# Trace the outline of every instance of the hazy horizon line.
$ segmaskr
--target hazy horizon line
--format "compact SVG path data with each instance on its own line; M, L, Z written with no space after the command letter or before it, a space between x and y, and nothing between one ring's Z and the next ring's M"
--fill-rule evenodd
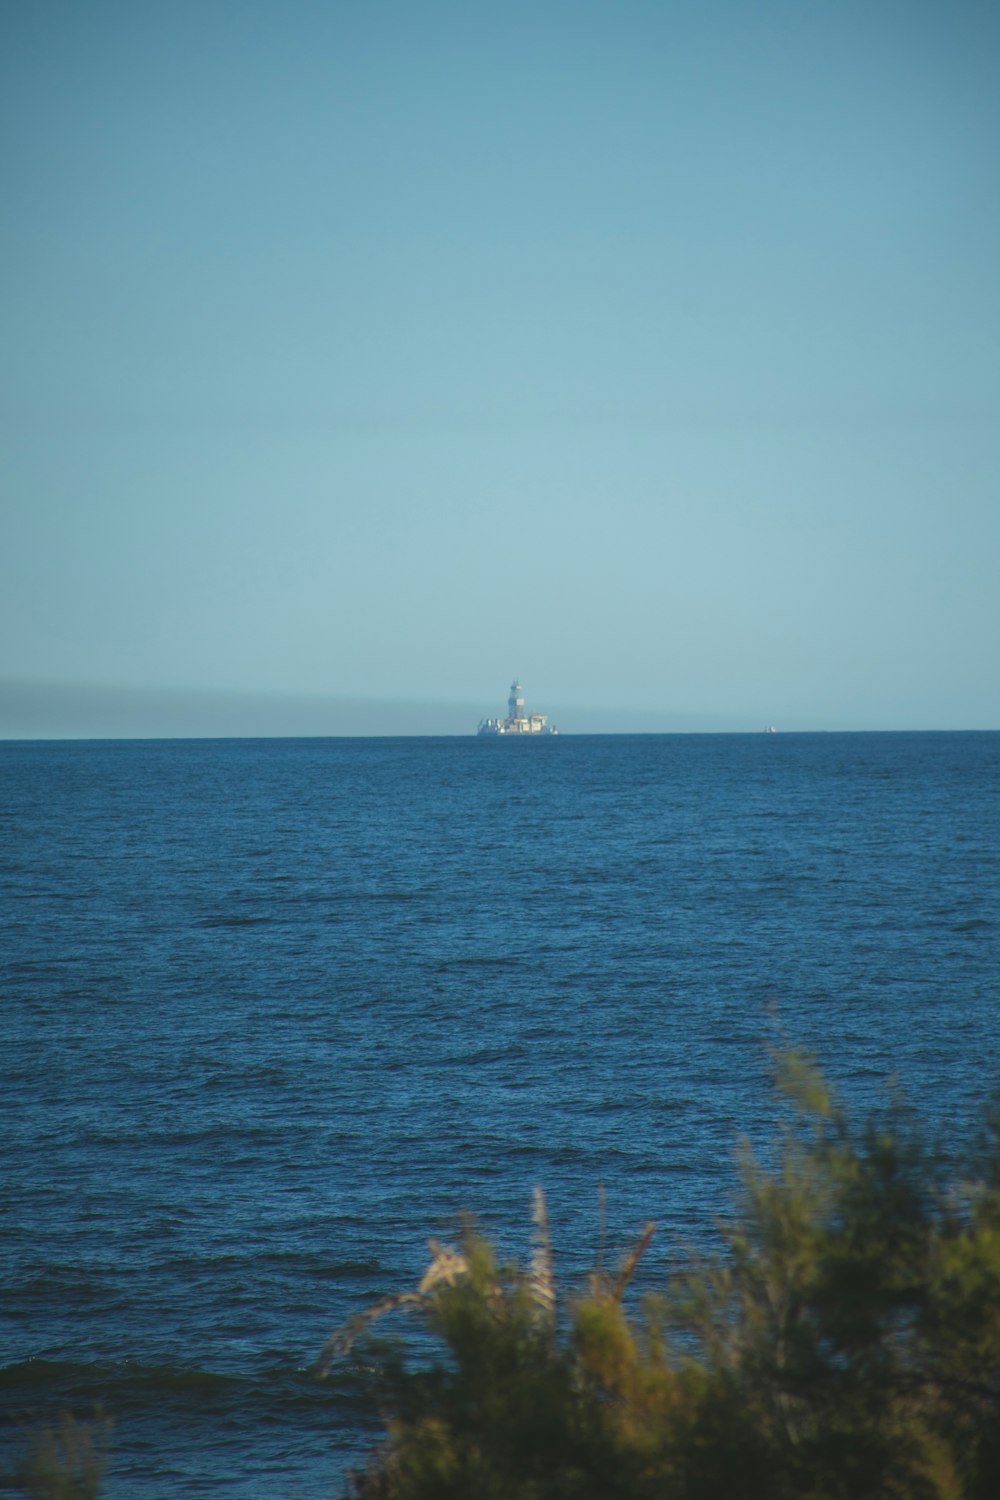
M0 738L6 741L285 738L387 738L472 737L486 710L471 699L423 699L317 691L88 683L0 677ZM566 702L542 706L562 735L759 733L773 724L780 733L996 732L997 726L985 724L878 723L860 715L802 714L753 720L747 712L717 712L625 706L599 708Z

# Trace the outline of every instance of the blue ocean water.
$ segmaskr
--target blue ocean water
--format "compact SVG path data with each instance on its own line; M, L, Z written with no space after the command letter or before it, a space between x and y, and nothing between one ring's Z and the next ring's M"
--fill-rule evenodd
M847 1101L867 1109L893 1072L931 1129L968 1130L1000 1069L1000 734L565 737L528 742L439 739L0 744L2 1279L0 1402L7 1427L0 1467L11 1467L22 1438L11 1419L103 1404L116 1420L109 1495L119 1500L220 1495L236 1500L329 1497L376 1431L352 1369L318 1385L308 1371L328 1331L352 1311L419 1276L429 1233L447 1237L467 1209L510 1251L526 1247L531 1187L547 1187L561 1272L569 1280L595 1255L598 1183L606 1185L611 1236L624 1244L647 1217L661 1225L645 1268L652 1283L684 1242L703 1239L732 1197L737 1136L765 1140L774 1114L768 1047L778 1032L815 1050Z

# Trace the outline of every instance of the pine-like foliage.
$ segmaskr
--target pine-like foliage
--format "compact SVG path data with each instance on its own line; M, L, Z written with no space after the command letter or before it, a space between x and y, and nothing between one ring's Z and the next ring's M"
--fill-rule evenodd
M112 1422L98 1411L90 1421L81 1421L66 1413L55 1423L42 1426L34 1431L28 1454L16 1477L21 1491L33 1500L98 1500L109 1451Z
M382 1367L388 1438L353 1486L359 1500L995 1500L1000 1494L1000 1154L995 1133L979 1167L954 1180L920 1143L901 1109L855 1134L810 1061L792 1053L780 1060L779 1084L790 1113L770 1171L743 1154L741 1203L723 1231L724 1251L713 1261L693 1262L673 1282L634 1306L624 1295L654 1231L650 1224L615 1273L595 1272L578 1294L558 1306L545 1201L535 1195L533 1256L527 1270L499 1266L488 1245L470 1231L460 1252L433 1247L434 1259L419 1291L387 1299L328 1341L328 1352L341 1351L371 1318L402 1304L417 1307L441 1347L438 1361Z

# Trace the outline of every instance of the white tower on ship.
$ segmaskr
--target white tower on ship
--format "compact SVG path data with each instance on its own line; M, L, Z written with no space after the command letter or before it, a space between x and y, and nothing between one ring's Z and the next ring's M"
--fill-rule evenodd
M526 714L522 685L515 679L511 685L507 704L508 712L506 719L486 718L481 720L476 735L492 737L512 735L555 735L559 731L553 726L549 726L546 715L538 713Z

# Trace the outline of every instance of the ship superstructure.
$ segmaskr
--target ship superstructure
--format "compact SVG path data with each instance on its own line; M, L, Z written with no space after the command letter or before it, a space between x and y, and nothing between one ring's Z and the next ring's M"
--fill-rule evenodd
M508 711L506 719L486 718L481 721L477 731L477 735L491 737L511 735L553 735L559 733L556 728L549 725L546 715L537 713L526 714L523 689L519 681L515 680L511 686L508 701Z

